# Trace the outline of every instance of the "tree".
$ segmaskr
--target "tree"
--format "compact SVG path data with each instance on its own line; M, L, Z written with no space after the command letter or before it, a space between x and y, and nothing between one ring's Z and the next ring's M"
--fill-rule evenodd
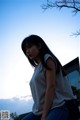
M11 118L15 120L15 119L17 116L16 112L10 114Z
M71 8L73 13L74 13L75 16L79 11L80 13L80 4L79 0L60 0L62 1L58 0L54 1L55 0L50 1L52 0L47 0L47 3L42 5L42 9L45 10L49 8L54 8L55 7L60 9L61 10L63 8ZM80 35L80 28L78 31L75 31L77 32L72 34L76 36Z

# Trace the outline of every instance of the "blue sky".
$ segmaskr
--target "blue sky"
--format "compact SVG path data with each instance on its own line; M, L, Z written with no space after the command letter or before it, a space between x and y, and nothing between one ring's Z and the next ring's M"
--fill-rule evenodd
M29 82L33 73L33 69L32 68L28 62L21 49L21 43L23 39L27 36L31 34L36 34L42 37L54 54L58 57L62 64L63 65L67 63L75 58L79 56L80 58L80 36L76 37L75 36L71 36L71 34L77 31L80 27L80 13L76 14L74 17L71 9L66 9L66 8L59 11L59 10L55 8L53 9L49 9L44 12L43 11L41 7L42 4L47 2L44 0L0 0L0 49L0 95L0 99L10 99L15 98L13 97L19 98L22 96L32 95L31 94L29 86Z

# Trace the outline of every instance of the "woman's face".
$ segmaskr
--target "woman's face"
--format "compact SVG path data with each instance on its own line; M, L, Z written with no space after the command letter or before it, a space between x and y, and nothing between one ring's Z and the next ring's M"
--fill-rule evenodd
M35 60L39 59L39 52L40 54L39 50L40 52L40 47L39 47L35 45L29 45L31 46L26 45L26 55L31 59L37 59Z

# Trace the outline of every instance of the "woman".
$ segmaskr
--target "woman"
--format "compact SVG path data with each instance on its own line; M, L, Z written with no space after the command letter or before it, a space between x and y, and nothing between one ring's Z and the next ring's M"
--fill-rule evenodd
M69 100L74 99L73 93L71 88L66 78L62 67L60 62L59 61L55 56L50 50L46 44L41 37L40 37L36 35L31 35L27 37L23 40L23 41L21 46L24 53L28 59L30 63L35 69L34 68L34 73L30 82L30 84L32 95L34 102L33 106L32 111L29 115L25 116L22 120L68 120L68 118L69 114L68 109L65 103L66 100Z

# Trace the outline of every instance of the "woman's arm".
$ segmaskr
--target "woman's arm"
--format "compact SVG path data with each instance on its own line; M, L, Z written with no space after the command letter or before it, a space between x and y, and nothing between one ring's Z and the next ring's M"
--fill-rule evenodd
M47 85L46 89L45 98L45 102L43 108L43 112L41 120L47 120L45 118L51 107L53 101L54 93L56 85L56 66L52 59L50 57L47 61L47 64L50 69L51 70L46 69L46 87Z

